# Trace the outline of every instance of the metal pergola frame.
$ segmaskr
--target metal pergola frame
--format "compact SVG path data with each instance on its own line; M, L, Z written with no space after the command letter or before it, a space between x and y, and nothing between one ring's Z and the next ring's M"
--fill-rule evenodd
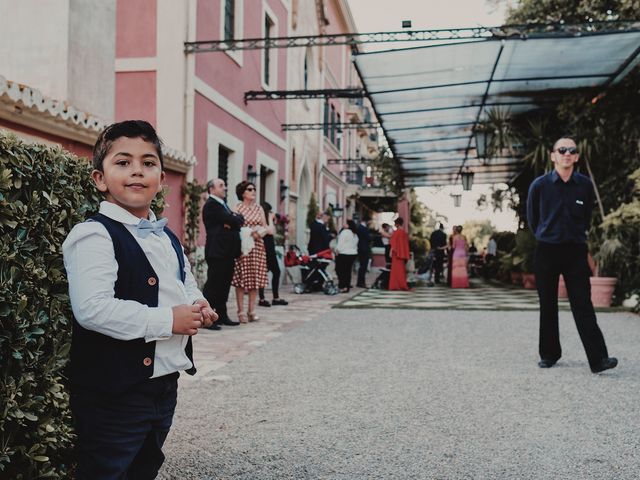
M520 40L548 38L570 38L580 36L591 36L640 31L640 23L635 21L614 20L588 23L576 25L557 23L553 24L524 24L495 27L479 27L452 29L422 30L409 30L389 32L356 33L221 40L208 40L185 43L185 54L197 53L263 49L348 45L357 53L357 46L361 44L399 42L430 42L433 47L442 46L443 42L460 45L491 41L501 41L489 78L461 82L419 85L401 88L370 90L356 62L355 67L364 88L304 90L272 90L246 91L244 101L344 98L368 98L379 122L342 123L331 125L339 130L358 128L382 128L393 156L400 165L400 160L424 161L427 172L433 160L416 158L396 153L396 147L407 144L434 143L439 141L468 139L465 148L422 150L414 154L464 152L453 182L458 182L461 173L468 164L477 125L487 107L512 106L528 106L543 107L546 101L540 97L518 101L490 101L489 96L492 84L502 82L520 82L553 81L579 79L607 79L596 87L601 95L612 85L618 82L633 68L640 53L640 45L614 72L577 75L551 75L516 78L494 78L506 43L511 40ZM417 108L384 112L384 102L375 102L371 95L379 95L471 85L487 85L479 102L439 107ZM389 129L384 123L384 117L462 109L478 108L474 121L468 121L422 125L398 126ZM459 129L450 138L443 133L438 138L394 140L388 136L394 132L435 129L450 127L472 127ZM323 123L282 124L282 131L322 130L328 127ZM413 179L412 170L403 170L407 180ZM522 166L522 162L514 162L504 167ZM485 175L482 171L478 171L476 179ZM354 159L344 159L345 164ZM421 178L430 179L424 173Z
M282 131L303 131L322 130L327 127L327 124L321 123L299 123L295 124L281 124ZM379 128L380 124L377 122L353 122L351 123L334 123L333 126L339 130L350 129L359 129L363 128L368 129Z
M219 52L279 48L286 48L348 45L354 47L361 44L401 42L429 42L442 41L479 40L490 38L498 39L519 37L525 39L532 34L540 35L573 36L578 28L593 32L600 29L618 25L623 26L634 22L617 20L607 21L589 22L579 25L560 23L545 24L533 23L486 27L482 26L474 27L447 29L407 30L387 32L348 33L298 36L268 37L239 39L225 39L184 42L184 50L186 54L196 53Z

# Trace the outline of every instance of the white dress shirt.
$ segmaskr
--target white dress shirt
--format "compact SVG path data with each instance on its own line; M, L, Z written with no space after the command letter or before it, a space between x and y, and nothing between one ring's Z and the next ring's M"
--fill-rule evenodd
M351 230L345 227L340 233L337 238L337 243L335 249L338 254L349 255L356 255L358 246L358 236Z
M104 201L100 205L100 213L123 224L134 237L144 252L157 276L159 288L157 307L150 307L136 301L114 298L114 289L117 278L118 265L116 261L112 240L106 228L100 222L85 222L75 226L62 245L65 267L68 275L70 299L75 318L82 327L121 340L144 338L146 342L156 341L153 378L191 368L192 364L184 352L188 336L172 334L173 318L172 306L191 303L204 297L197 287L188 260L184 255L185 283L180 280L179 262L169 237L163 232L159 235L153 233L144 238L136 237L136 227L140 219L118 205ZM155 221L155 215L150 211L148 220Z

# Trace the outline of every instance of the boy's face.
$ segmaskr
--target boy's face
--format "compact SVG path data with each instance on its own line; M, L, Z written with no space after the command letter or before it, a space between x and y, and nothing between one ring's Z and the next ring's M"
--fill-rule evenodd
M92 171L92 177L99 191L105 193L107 200L122 207L137 217L147 218L151 203L157 193L161 191L165 175L161 167L161 163L153 144L147 142L140 138L121 137L114 141L103 163L103 171L96 170Z

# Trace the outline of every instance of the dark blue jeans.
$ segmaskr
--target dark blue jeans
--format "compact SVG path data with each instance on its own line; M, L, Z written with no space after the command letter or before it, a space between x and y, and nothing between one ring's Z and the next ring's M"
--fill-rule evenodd
M177 398L177 386L178 372L165 376L148 380L121 394L111 395L76 387L71 392L71 407L74 418L77 437L77 456L78 464L76 476L77 480L138 480L155 479L165 457L161 449L171 426Z

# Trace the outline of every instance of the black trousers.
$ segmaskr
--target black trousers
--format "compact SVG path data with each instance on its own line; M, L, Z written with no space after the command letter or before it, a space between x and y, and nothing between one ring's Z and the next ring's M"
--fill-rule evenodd
M220 321L228 320L227 305L235 263L235 259L231 257L225 258L207 258L208 269L207 274L207 280L203 289L203 294L210 304L218 313Z
M558 322L558 290L559 274L563 275L567 289L571 308L576 325L587 356L590 367L594 367L604 358L609 357L602 333L598 326L594 309L591 300L590 271L587 260L587 244L551 244L539 242L535 254L535 275L540 304L539 354L542 359L557 361L561 356Z
M439 283L441 280L443 271L444 263L444 255L445 253L443 249L436 248L434 252L435 256L434 261L435 278L434 279L435 283Z
M177 398L177 386L178 372L148 380L121 394L110 395L77 387L72 388L70 404L73 415L77 437L76 448L78 463L76 478L80 480L123 480L127 479L146 480L155 479L165 457L161 449L171 426Z
M341 289L350 287L351 279L351 274L354 262L357 255L350 255L338 254L336 258L335 270L338 277L338 287Z
M268 271L272 272L272 280L271 282L273 299L279 298L279 286L280 276L281 272L276 258L271 259L267 255L267 265ZM261 300L265 299L265 288L259 288L259 297Z
M357 280L357 286L364 286L365 282L366 274L369 262L370 252L367 251L365 252L358 253L359 266Z

